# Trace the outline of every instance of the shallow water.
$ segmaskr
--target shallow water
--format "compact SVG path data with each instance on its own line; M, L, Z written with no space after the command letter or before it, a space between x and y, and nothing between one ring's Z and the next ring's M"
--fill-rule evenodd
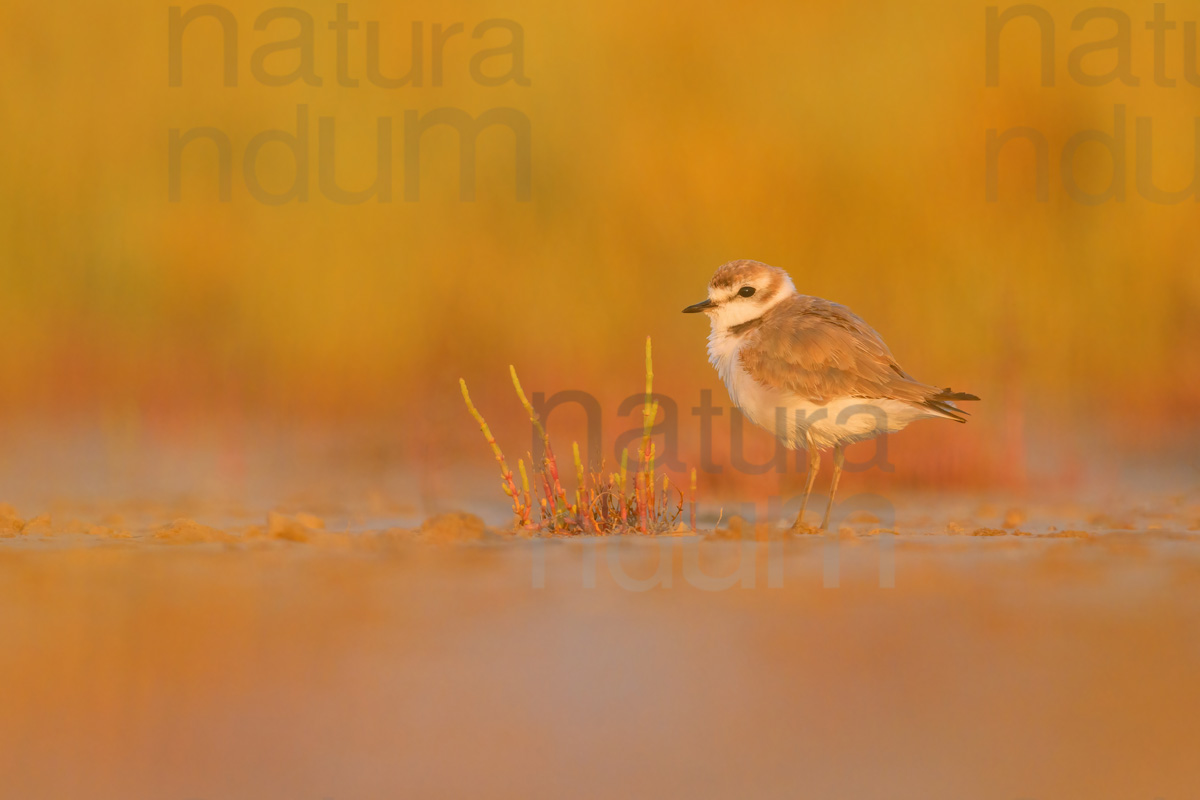
M366 522L357 533L311 517L278 515L226 527L126 518L95 529L82 522L41 522L0 540L0 708L0 767L7 797L189 798L580 797L1188 798L1200 784L1200 683L1200 533L1186 529L1194 507L1180 499L1153 531L1136 516L1100 515L1083 531L1052 530L1031 510L1038 532L986 527L982 519L956 533L948 524L891 536L866 523L848 526L837 536L786 536L736 523L717 534L533 541L500 535L470 517L446 517L415 531Z

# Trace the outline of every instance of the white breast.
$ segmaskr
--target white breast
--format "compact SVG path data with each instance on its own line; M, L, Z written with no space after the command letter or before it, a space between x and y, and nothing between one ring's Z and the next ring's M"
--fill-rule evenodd
M737 355L742 338L725 331L712 330L708 339L709 362L714 366L726 387L732 402L753 422L785 440L789 448L803 446L803 439L795 443L786 425L782 431L777 430L778 413L777 409L789 407L794 399L784 392L765 386L754 379L742 368Z
M714 329L708 339L709 359L727 388L731 400L751 421L780 438L789 449L803 448L810 437L815 446L822 449L872 438L883 433L897 432L916 419L938 417L933 411L898 400L849 397L835 398L821 405L780 389L766 386L751 377L741 366L737 355L742 337Z

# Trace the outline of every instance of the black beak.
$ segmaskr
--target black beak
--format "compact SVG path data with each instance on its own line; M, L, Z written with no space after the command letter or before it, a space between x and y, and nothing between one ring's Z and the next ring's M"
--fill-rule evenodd
M696 313L705 311L716 306L710 299L705 299L704 301L691 305L683 309L683 313Z

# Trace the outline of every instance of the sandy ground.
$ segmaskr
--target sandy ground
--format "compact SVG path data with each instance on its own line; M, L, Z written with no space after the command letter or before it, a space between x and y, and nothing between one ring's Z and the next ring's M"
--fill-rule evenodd
M1200 795L1200 515L1194 497L1084 516L976 505L892 537L867 520L845 526L837 535L792 537L733 521L714 534L598 540L530 540L504 536L471 516L445 515L414 529L279 513L228 526L161 518L162 512L79 520L0 509L0 764L4 797L214 800L361 800L404 797L728 797L1186 800Z

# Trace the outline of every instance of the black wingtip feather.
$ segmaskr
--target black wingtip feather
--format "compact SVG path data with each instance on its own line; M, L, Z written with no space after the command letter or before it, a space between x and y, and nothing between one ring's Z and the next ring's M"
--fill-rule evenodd
M969 412L951 406L939 399L931 398L924 403L925 406L942 414L946 418L962 423L968 421L962 415L967 415Z
M979 400L978 396L963 392L956 392L947 387L926 399L924 405L940 413L946 418L962 423L967 421L964 417L970 413L951 404L954 401L975 401Z
M955 401L979 401L980 397L964 392L954 392L951 388L947 387L931 399L937 401L944 401L948 400Z

